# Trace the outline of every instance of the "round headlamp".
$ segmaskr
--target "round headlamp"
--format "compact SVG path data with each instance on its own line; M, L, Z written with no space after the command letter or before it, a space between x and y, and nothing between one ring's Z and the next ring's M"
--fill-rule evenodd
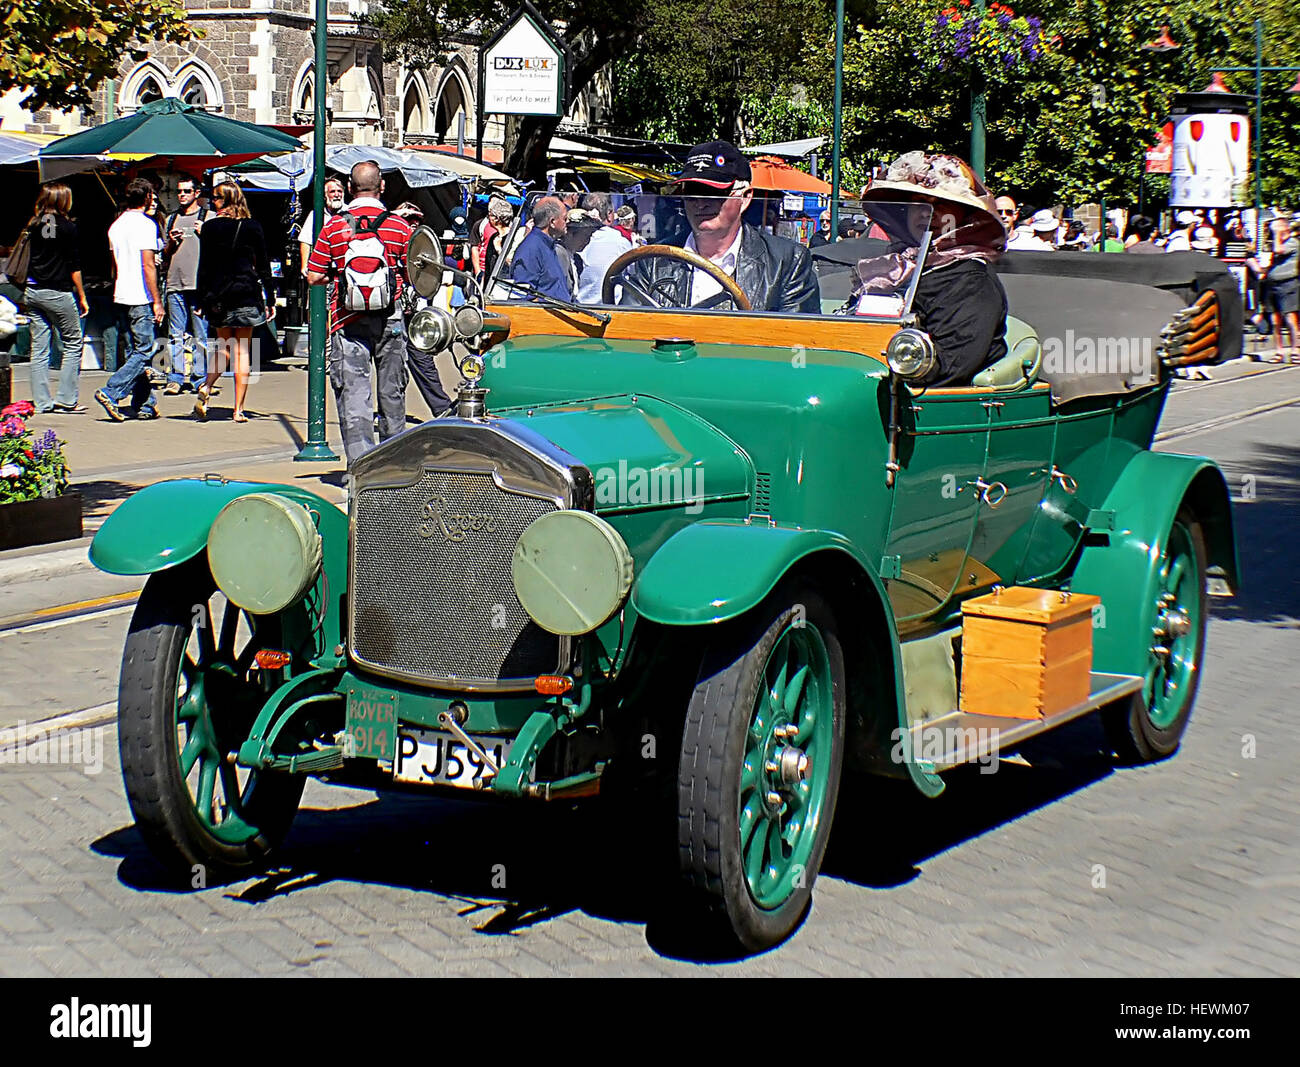
M887 343L885 354L890 369L901 378L910 381L923 379L929 375L936 365L935 347L932 340L925 332L912 328L905 328L896 332Z
M412 315L407 326L407 335L413 345L422 352L436 351L446 347L450 344L454 335L454 327L451 315L441 308L426 307Z
M526 528L516 544L511 563L512 580L521 606L534 622L548 632L561 635L577 635L591 632L612 617L622 604L630 588L634 570L632 555L620 535L607 521L587 511L561 510L544 514Z
M217 586L231 602L255 615L272 615L299 601L315 581L322 564L322 541L310 513L302 505L274 493L253 493L231 500L218 514L209 531L207 551L209 566Z
M462 339L476 338L483 329L484 323L484 317L482 311L476 306L472 304L464 304L454 311L454 324L456 332Z

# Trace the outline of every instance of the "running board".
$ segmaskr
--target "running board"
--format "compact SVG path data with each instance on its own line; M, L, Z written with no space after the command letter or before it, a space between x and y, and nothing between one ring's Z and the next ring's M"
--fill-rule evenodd
M1145 682L1142 677L1092 672L1089 697L1079 704L1042 719L1024 719L968 714L957 711L915 724L909 730L910 751L916 763L932 773L951 769L963 763L980 761L1038 735L1140 690Z

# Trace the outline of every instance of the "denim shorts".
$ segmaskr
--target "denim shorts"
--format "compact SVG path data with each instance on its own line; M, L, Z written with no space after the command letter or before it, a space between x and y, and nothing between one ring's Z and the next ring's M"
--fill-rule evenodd
M209 322L210 327L221 328L247 328L259 326L267 322L264 309L251 306L241 306L228 309L222 308L214 309L215 313Z
M1283 281L1270 281L1267 285L1269 305L1274 312L1280 314L1295 313L1300 305L1300 279L1290 279Z

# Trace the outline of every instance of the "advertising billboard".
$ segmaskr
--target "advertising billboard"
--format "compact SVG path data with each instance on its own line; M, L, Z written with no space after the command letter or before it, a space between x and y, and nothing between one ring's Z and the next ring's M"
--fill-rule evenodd
M1245 205L1249 200L1251 134L1247 98L1236 94L1196 93L1176 97L1171 117L1174 126L1170 205L1179 208L1223 208Z

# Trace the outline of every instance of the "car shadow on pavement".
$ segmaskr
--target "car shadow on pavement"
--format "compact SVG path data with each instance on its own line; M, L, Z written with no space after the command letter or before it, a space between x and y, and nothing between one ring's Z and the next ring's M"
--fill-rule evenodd
M479 935L510 937L573 911L614 922L644 925L647 945L661 956L695 962L726 962L740 957L713 947L677 914L675 819L658 804L602 801L545 805L503 801L460 800L388 792L350 807L303 807L274 865L253 877L205 885L252 907L331 884L380 885L428 893L449 900ZM961 770L948 776L948 795L927 801L906 783L874 779L845 781L823 874L872 889L895 888L920 876L924 860L1081 789L1113 772L1099 723L1087 718L1023 748L1033 767L1001 764L993 775ZM195 892L186 879L169 879L134 827L124 827L93 842L95 853L121 858L117 873L121 883L143 892Z
M1073 794L1111 775L1117 768L1098 716L1092 714L1025 743L1017 752L1028 763L1000 761L985 766L967 765L944 774L945 790L938 798L925 798L909 782L861 777L847 779L837 803L836 822L821 873L868 888L887 889L902 886L921 876L924 861Z

